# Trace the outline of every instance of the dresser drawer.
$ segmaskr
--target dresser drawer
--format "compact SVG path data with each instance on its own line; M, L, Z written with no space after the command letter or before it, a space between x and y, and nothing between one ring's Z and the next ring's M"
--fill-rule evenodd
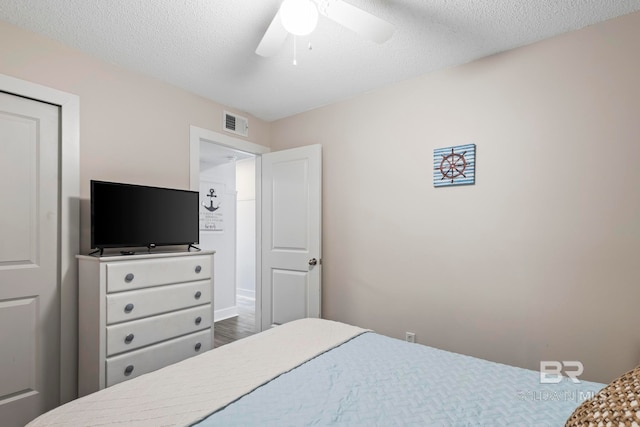
M124 291L174 283L203 280L211 277L211 257L205 255L201 256L190 256L170 258L116 262L106 263L107 281L107 293Z
M210 280L164 286L106 295L106 321L107 325L173 311L185 308L211 303L211 284Z
M128 351L211 327L211 303L193 308L178 311L165 314L113 325L107 327L107 356L109 356Z
M211 349L211 329L206 330L161 343L148 347L108 358L106 361L106 386L108 387L121 382L158 369L181 360L204 352Z

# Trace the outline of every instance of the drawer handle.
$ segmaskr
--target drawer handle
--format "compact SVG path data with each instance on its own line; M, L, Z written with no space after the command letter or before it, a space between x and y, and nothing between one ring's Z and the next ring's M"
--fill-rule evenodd
M196 300L197 299L201 299L200 298L202 295L203 294L199 291L197 291L194 296Z
M195 347L195 351L199 351L201 348L201 343L196 343Z
M133 311L134 307L134 304L130 303L125 306L124 311L125 313L129 313Z
M200 273L202 269L203 268L199 265L198 264L195 268L195 273Z
M127 376L131 375L134 369L134 367L133 365L129 365L125 368L124 373L124 375Z
M129 344L133 341L134 337L134 334L130 334L126 336L124 340L125 344Z
M198 325L201 323L202 319L199 315L195 320L195 324Z
M128 273L125 277L125 282L129 283L133 281L134 277L134 274L130 273Z

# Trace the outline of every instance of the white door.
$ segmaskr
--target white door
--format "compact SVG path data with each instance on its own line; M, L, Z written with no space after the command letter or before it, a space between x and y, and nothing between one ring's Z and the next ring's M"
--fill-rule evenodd
M321 311L321 145L313 145L270 153L262 154L262 289L261 293L262 309L262 329L305 317L320 317Z
M59 252L58 240L59 182L58 159L59 147L59 107L0 92L0 270L0 425L5 426L21 426L41 413L57 405L59 400L60 332L60 298L57 272Z

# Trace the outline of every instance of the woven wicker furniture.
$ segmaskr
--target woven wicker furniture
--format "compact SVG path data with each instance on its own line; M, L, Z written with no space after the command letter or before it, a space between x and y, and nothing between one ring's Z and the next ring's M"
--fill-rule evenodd
M603 426L613 426L617 427L626 426L640 426L640 365L616 379L591 398L581 404L567 421L564 427Z

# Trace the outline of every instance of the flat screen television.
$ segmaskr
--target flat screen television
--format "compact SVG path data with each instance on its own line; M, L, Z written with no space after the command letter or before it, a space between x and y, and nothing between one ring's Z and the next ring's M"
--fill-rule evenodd
M123 247L146 247L151 248L156 246L197 244L199 240L199 195L197 191L192 191L91 180L91 247L98 249Z

